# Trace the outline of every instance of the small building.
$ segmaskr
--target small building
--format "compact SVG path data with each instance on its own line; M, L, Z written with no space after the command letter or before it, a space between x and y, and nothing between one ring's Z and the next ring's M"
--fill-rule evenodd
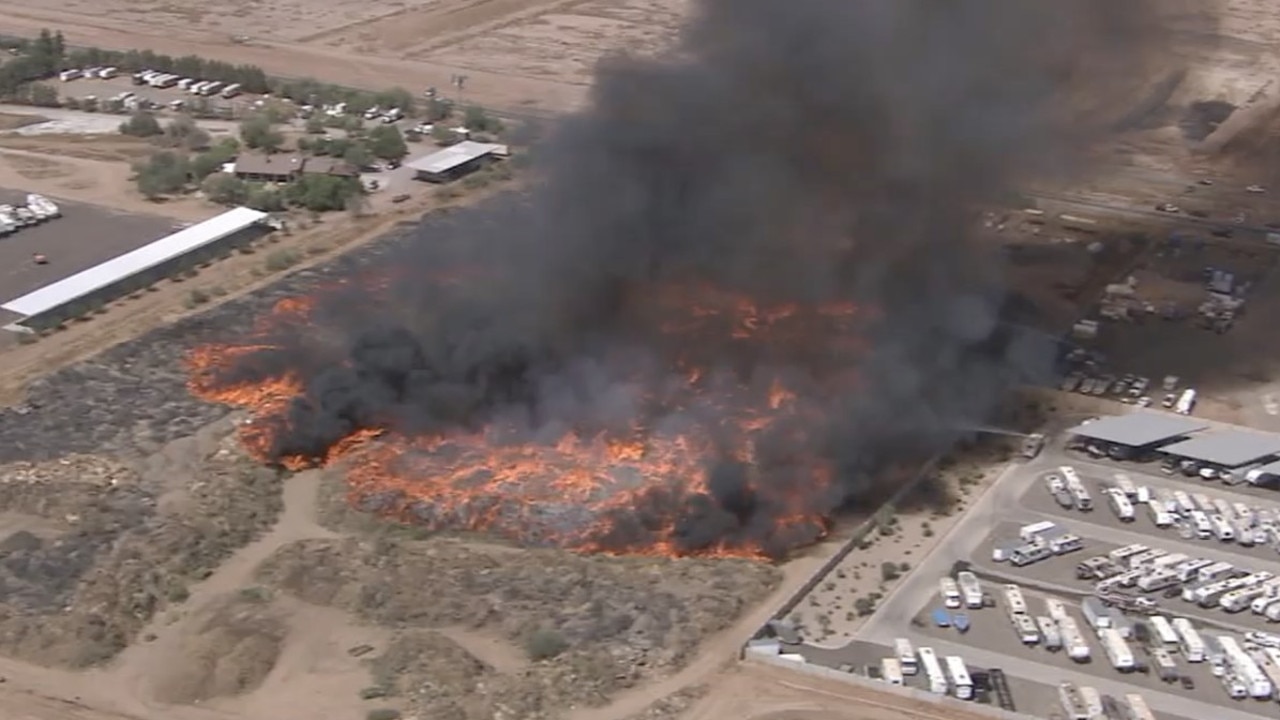
M500 144L477 142L468 140L423 157L417 158L405 164L415 172L415 179L436 183L449 182L475 171L509 154L508 146Z
M260 182L287 183L297 178L303 169L303 159L298 153L279 153L275 154L253 153L244 153L235 161L234 172L237 178L248 181Z
M306 158L303 162L301 171L303 175L320 175L355 178L359 176L359 169L339 158L318 156Z
M46 330L74 318L81 317L109 302L224 253L234 247L252 242L272 230L266 213L243 207L233 209L38 289L21 297L3 303L0 308L22 317L4 329L25 333Z

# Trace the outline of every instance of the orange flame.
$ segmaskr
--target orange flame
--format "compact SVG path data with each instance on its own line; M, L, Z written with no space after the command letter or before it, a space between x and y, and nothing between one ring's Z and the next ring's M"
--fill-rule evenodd
M207 400L249 410L252 416L239 427L243 444L254 457L295 469L347 460L348 498L357 506L383 516L440 530L461 529L488 532L522 542L553 545L586 552L663 556L763 557L766 550L748 539L723 539L699 548L682 541L679 513L658 513L659 521L644 528L637 541L619 540L617 520L632 515L632 508L671 501L675 505L708 493L707 460L728 455L751 467L756 459L756 441L765 431L776 432L783 420L796 423L796 434L821 423L793 389L775 376L763 396L752 400L752 391L742 386L720 399L730 420L725 426L661 433L648 431L638 417L631 433L581 433L568 429L554 442L506 444L501 427L448 436L406 437L382 428L362 428L329 447L323 458L270 457L275 442L288 428L290 406L307 388L295 370L251 381L227 381L245 357L276 349L266 338L286 323L306 322L315 308L314 297L283 299L257 323L246 344L201 346L188 355L190 392ZM742 298L699 287L676 288L670 296L681 308L682 321L659 323L667 332L706 332L705 323L715 321L735 341L788 332L793 324L822 318L844 335L859 312L851 303L808 309L795 304L762 306ZM832 484L832 467L817 458L796 458L794 484L749 480L749 490L773 509L774 534L819 537L827 532L827 519L810 503ZM699 394L708 375L701 367L680 363L689 394Z

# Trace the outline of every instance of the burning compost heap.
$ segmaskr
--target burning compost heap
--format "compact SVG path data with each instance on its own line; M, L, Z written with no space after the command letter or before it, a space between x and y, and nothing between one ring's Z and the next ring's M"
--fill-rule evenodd
M243 441L262 460L296 468L347 459L352 502L363 509L432 528L481 530L533 545L634 554L776 556L822 536L834 512L895 484L993 408L1008 387L1047 367L1050 353L1041 337L1000 321L1005 296L997 260L966 236L976 207L1050 166L1058 171L1097 136L1078 108L1122 106L1128 79L1143 76L1156 46L1149 3L1088 1L704 0L669 58L613 58L601 64L589 109L562 122L537 151L533 186L525 195L457 216L449 232L422 230L384 269L278 305L247 339L193 351L191 388L205 398L251 409Z

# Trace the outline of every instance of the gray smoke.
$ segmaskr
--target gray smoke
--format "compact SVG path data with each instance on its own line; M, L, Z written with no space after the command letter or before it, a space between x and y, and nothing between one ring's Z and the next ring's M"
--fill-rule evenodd
M822 422L777 431L756 440L756 467L745 468L725 457L707 457L710 490L691 494L675 483L610 518L613 530L593 542L615 550L644 547L664 521L674 522L682 549L753 544L776 554L814 538L815 528L779 530L777 518L797 506L826 516L872 492L887 468L927 458L986 416L1011 386L1048 370L1053 350L1041 337L1001 321L1009 305L997 252L970 236L978 213L1027 180L1088 170L1087 151L1139 96L1166 57L1167 35L1151 1L1129 0L702 0L675 49L660 59L613 58L601 63L588 110L568 119L537 150L533 187L520 201L464 218L449 237L424 233L396 266L397 274L377 300L353 289L327 295L313 327L279 329L276 349L248 356L224 378L262 377L287 367L303 374L306 387L272 453L320 458L335 441L361 426L414 435L476 428L496 419L528 438L554 437L565 428L620 430L640 419L653 433L677 423L719 427L721 411L668 389L690 362L727 385L755 387L782 376ZM655 328L690 309L671 289L699 287L750 297L763 306L855 304L857 339L820 323L784 336L737 342L711 324L673 335ZM837 469L833 488L814 483L794 458L817 453Z

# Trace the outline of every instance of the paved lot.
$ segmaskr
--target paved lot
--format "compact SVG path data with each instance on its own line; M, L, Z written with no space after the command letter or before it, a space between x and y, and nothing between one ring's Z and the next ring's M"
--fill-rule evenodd
M28 227L0 239L0 302L11 300L69 275L151 242L173 232L176 227L171 219L126 214L95 206L67 202L58 198L50 198L62 208L62 216L39 225ZM25 192L0 188L0 204L25 204ZM38 265L32 262L33 253L43 253L50 259L47 265Z
M1092 641L1095 662L1079 666L1062 655L1025 647L1016 638L1002 609L972 612L973 627L967 635L933 628L925 615L937 605L937 582L957 560L972 560L979 572L1009 574L1026 586L1033 612L1042 613L1043 596L1032 587L1068 599L1072 608L1089 586L1074 579L1074 566L1079 561L1117 546L1140 543L1194 556L1225 560L1244 567L1280 572L1280 557L1272 551L1222 543L1182 540L1177 533L1159 530L1146 519L1123 525L1097 496L1097 508L1091 514L1062 510L1049 497L1038 479L1046 472L1065 463L1074 466L1095 488L1112 478L1116 468L1067 456L1058 443L1033 462L1012 464L990 490L940 543L940 550L927 557L881 605L859 636L859 643L843 648L805 647L802 652L813 661L835 666L845 663L863 665L884 655L884 649L868 653L866 643L888 647L895 637L908 637L918 645L930 645L941 654L958 654L974 667L1001 667L1014 680L1014 698L1020 711L1046 716L1057 709L1056 685L1066 679L1117 697L1139 688L1155 711L1165 717L1177 715L1235 720L1276 714L1276 704L1233 703L1204 664L1182 666L1197 683L1193 692L1143 675L1121 675L1111 668L1096 641ZM1086 539L1086 550L1023 569L991 562L992 540L1015 537L1018 526L1044 519L1058 521ZM1165 601L1168 614L1189 616L1209 634L1224 628L1267 629L1266 621L1247 612L1240 616L1202 609L1177 599ZM1158 475L1147 479L1133 466L1123 468L1136 483L1163 486L1194 485L1194 490L1259 505L1276 502L1260 492L1230 492L1224 487L1200 487L1206 483Z

